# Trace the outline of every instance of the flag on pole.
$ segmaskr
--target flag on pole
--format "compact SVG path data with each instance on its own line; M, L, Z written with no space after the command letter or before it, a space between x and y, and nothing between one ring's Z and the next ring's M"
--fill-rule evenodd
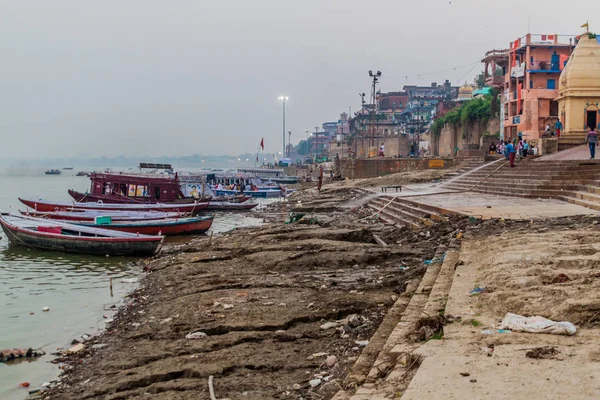
M264 138L262 138L260 144L260 146L264 152Z
M581 28L586 28L586 32L589 28L589 23L587 20L586 23L581 26Z

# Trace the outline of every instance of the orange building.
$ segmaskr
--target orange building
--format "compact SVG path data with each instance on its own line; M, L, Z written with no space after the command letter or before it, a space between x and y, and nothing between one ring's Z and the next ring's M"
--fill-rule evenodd
M513 139L521 136L528 140L536 140L544 134L547 124L554 133L554 127L559 118L559 111L557 102L559 78L575 45L574 36L544 35L527 34L511 43L508 53L509 66L504 79L504 91L502 97L503 106L501 110L501 131L505 139Z

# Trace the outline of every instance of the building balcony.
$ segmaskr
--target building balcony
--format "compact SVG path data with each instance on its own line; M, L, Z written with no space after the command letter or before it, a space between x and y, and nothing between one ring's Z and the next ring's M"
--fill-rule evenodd
M547 60L536 60L529 63L528 68L528 72L533 73L561 73L562 69L559 61L554 62Z
M505 81L505 77L500 75L496 75L494 76L490 76L486 77L485 81L485 85L489 87L502 87Z

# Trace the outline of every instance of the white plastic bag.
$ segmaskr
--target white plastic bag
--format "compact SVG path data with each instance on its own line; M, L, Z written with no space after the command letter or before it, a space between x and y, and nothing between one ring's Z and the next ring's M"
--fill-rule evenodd
M511 313L507 313L500 324L499 329L504 329L517 332L540 333L563 335L574 335L577 329L571 322L557 322L544 318L540 316L526 317Z

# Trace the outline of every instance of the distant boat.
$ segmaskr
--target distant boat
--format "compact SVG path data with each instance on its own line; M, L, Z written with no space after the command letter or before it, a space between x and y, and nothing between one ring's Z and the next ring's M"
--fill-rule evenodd
M63 170L73 170L73 167L64 167Z
M61 171L57 169L52 169L45 171L45 174L48 175L60 175L61 173Z
M48 221L43 219L4 214L0 216L0 224L11 243L44 250L51 250L78 253L119 256L152 256L160 252L165 236L154 236L114 231L92 227L86 227L55 221Z

